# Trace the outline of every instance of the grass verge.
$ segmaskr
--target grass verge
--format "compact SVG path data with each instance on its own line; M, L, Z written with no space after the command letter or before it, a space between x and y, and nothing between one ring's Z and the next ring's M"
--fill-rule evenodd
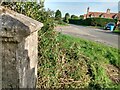
M87 40L82 39L68 35L64 35L60 34L58 38L59 38L60 42L64 42L63 45L64 49L65 47L67 48L71 48L69 47L73 44L71 43L76 43L78 44L80 48L79 49L84 55L92 59L97 61L101 61L104 62L109 63L117 67L119 67L120 65L120 61L117 59L120 57L118 57L120 53L120 50L119 50L116 48L111 47L104 45L103 44L94 42Z
M40 33L39 43L39 55L38 74L38 87L41 88L72 88L76 89L81 88L89 88L98 89L96 90L103 88L118 88L119 86L119 82L114 82L112 79L113 79L116 81L117 81L116 78L112 77L110 78L108 74L111 73L109 70L110 68L111 70L114 68L111 69L110 66L111 65L117 70L115 71L119 70L115 67L119 67L118 53L120 52L118 49L110 47L100 44L89 41L74 37L68 35L56 34L52 31L48 31L48 32L43 33L45 34ZM108 71L109 73L107 73L107 69Z
M112 32L117 33L119 33L120 35L120 30L115 30Z

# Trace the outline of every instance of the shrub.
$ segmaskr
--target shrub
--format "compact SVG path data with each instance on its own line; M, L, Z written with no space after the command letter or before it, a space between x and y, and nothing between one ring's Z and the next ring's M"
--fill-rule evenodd
M73 24L82 25L93 26L97 26L104 27L107 23L112 22L117 23L117 20L116 19L112 19L100 18L88 18L84 20L80 19L75 20L77 19L69 19L69 23Z
M75 15L71 15L71 19L79 19L79 17Z
M63 21L67 23L69 23L69 19L70 17L69 13L66 13Z
M26 7L26 10L22 10L23 11L26 11L24 12L19 12L21 9L21 7L19 11L19 7L16 7L15 11L16 11L20 13L24 14L44 23L44 27L39 31L39 43L38 48L39 54L38 52L39 57L38 62L38 87L41 88L86 88L90 86L91 86L97 89L98 88L109 87L109 83L111 83L108 78L106 74L99 61L102 61L100 55L99 57L93 56L95 57L90 59L86 57L87 56L94 54L89 52L92 50L95 50L95 47L92 47L91 44L86 42L84 45L79 43L73 42L77 39L75 38L68 37L64 35L58 34L53 30L54 26L54 21L48 13L43 9L39 10L37 5L32 3L26 3L25 5L29 6L30 4L31 10ZM116 59L118 57L115 57L114 53L110 52L108 53L112 54L112 57L108 56L108 54L104 54L105 56L110 58L110 63L114 63L114 65L118 65ZM81 51L84 51L86 54L87 55L85 56L83 55ZM93 20L88 20L88 25L91 24L91 21ZM86 24L85 21L81 20L80 21L85 24ZM22 5L25 3L16 3ZM77 24L79 24L79 20L76 21L78 21ZM97 23L93 23L92 22L93 25ZM37 6L37 8L34 7ZM97 49L99 48L97 47L96 47ZM29 13L32 12L34 13Z
M62 16L60 9L59 11L58 9L55 13L55 19L57 20L61 20Z

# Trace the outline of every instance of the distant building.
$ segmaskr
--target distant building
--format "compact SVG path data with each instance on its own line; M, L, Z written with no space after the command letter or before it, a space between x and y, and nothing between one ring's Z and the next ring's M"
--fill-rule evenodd
M120 29L120 12L119 10L118 17L118 22L117 23L119 31Z
M116 19L118 18L118 13L112 13L111 14L110 9L106 9L108 10L105 12L90 12L90 8L88 6L87 10L87 14L84 14L84 19L88 18L97 17L105 18Z

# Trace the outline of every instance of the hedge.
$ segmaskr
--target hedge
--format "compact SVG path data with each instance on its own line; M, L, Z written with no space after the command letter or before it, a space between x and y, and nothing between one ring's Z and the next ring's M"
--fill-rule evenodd
M82 25L93 26L97 26L104 27L107 23L112 22L117 23L117 21L118 20L114 19L100 18L88 18L83 20L81 19L69 19L69 23L71 24Z

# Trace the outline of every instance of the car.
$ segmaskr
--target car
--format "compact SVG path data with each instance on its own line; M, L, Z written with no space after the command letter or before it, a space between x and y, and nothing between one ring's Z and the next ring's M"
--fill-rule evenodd
M116 24L111 22L107 24L106 25L104 28L106 30L110 30L112 25L113 26L114 26L113 30L115 30L116 26Z

